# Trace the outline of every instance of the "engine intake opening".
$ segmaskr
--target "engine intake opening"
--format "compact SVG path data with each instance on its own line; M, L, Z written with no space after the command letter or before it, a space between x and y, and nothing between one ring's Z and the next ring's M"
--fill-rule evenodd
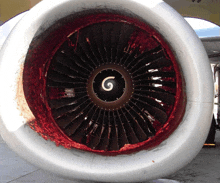
M68 148L76 148L106 155L114 155L133 152L156 146L169 136L176 128L180 122L185 108L185 102L182 76L175 58L168 45L154 29L137 19L117 14L105 13L85 16L77 19L67 19L57 27L41 38L34 40L30 47L24 70L24 89L26 98L30 107L37 119L37 121L29 125L44 137L50 139L58 144Z

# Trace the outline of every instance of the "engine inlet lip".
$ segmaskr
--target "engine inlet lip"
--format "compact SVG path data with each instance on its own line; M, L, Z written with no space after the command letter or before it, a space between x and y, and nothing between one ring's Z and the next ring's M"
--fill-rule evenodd
M131 98L134 91L134 89L131 75L129 73L125 68L119 65L115 64L104 64L94 70L88 80L87 87L87 92L90 99L99 107L106 110L116 110L123 107L124 106L128 103ZM102 100L98 97L94 91L93 84L94 81L96 77L100 72L104 71L106 70L112 70L116 71L121 74L125 82L125 85L124 92L120 98L114 101L106 101Z

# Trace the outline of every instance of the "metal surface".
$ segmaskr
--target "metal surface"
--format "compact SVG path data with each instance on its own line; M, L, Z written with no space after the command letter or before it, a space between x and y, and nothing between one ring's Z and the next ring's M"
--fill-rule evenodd
M206 37L208 38L201 38L201 40L205 48L209 58L210 62L210 63L214 64L218 64L218 63L220 59L220 37L210 37L212 38Z
M219 16L220 8L220 1L218 0L165 0L165 2L169 4L171 6L183 16L186 17L194 17L210 21L218 25L220 25L220 20ZM30 9L32 7L41 1L42 0L14 0L6 1L2 0L0 3L1 10L0 21L4 22L16 15Z
M67 24L57 23L59 27L51 33L44 31L46 35L68 34L63 43L58 37L55 44L54 36L48 36L40 35L45 39L32 42L25 61L23 80L25 96L31 110L38 120L30 127L43 136L47 137L59 144L63 135L62 144L66 140L64 147L72 147L108 155L112 154L116 155L134 152L143 149L147 150L158 145L174 131L180 123L185 110L186 99L184 81L176 60L169 47L160 36L148 25L138 20L121 15L115 12L110 14L101 13L70 20L62 20L69 25L72 21L78 27L72 28L65 34L63 30L68 30ZM109 79L110 90L103 89L102 83ZM47 48L53 47L62 43L54 52ZM57 133L58 129L67 136ZM47 54L52 57L51 61L47 58ZM53 41L47 41L52 37ZM42 71L38 77L39 70Z
M203 19L214 23L218 25L220 25L220 1L218 0L165 0L165 2L166 2L170 5L183 16L186 17L193 17Z
M80 179L93 181L110 182L120 182L145 181L149 179L153 179L173 173L185 165L193 159L202 147L208 133L212 114L213 98L212 85L212 75L207 56L201 42L182 17L166 4L161 1L134 1L124 0L118 1L92 0L54 1L46 0L39 4L34 8L22 19L9 36L2 49L0 57L1 61L0 76L1 89L0 102L0 109L1 119L0 128L2 136L9 146L21 156L30 162L42 168L72 179ZM112 157L101 156L93 153L85 152L75 149L69 150L62 147L57 147L53 142L45 140L32 130L25 124L35 120L30 114L22 92L19 91L19 101L18 98L18 80L22 71L26 53L33 38L38 36L57 20L75 12L83 10L93 10L98 7L109 9L124 10L137 15L147 22L161 34L174 51L186 82L186 89L187 101L186 112L181 123L171 136L158 146L150 150L143 150L137 153ZM20 108L21 100L25 110L28 115L22 115Z
M49 183L82 183L82 181L75 181L65 179L38 168L31 165L27 162L23 160L15 153L9 149L1 137L0 138L0 148L1 156L0 173L0 177L1 183L22 183L26 182ZM168 177L164 177L160 179L173 180L178 181L182 183L205 183L210 182L215 183L219 183L220 177L219 173L220 161L220 131L216 131L216 148L203 148L193 161L185 167L173 174ZM146 183L145 181L141 183Z
M39 2L42 0L0 0L0 22L5 22L18 15L23 12L28 10L34 6Z

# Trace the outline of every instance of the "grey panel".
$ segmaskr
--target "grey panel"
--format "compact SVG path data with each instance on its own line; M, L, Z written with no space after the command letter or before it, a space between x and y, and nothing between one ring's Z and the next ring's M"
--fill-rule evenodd
M206 38L200 38L206 50L209 57L211 63L216 63L220 61L220 37L210 37Z

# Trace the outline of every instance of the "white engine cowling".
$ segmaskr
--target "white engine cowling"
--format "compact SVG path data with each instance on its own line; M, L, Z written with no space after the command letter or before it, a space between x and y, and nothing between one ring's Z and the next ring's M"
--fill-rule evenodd
M195 33L184 19L177 12L164 2L160 0L143 1L139 0L44 0L32 9L20 20L6 40L0 52L0 83L1 87L0 96L0 131L3 138L11 148L26 160L39 167L70 179L75 179L105 182L139 182L163 177L175 172L191 161L201 149L209 131L213 106L213 87L212 74L208 58L201 42Z

